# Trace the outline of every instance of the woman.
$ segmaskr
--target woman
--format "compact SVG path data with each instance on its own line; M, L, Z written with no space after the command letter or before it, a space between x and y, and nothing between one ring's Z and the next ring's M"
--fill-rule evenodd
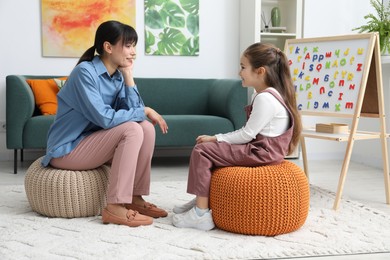
M214 136L202 135L195 139L197 143L192 152L190 161L187 192L196 195L195 199L181 206L176 206L173 210L176 214L173 218L173 224L178 227L187 227L205 230L214 229L214 224L209 206L209 193L212 169L216 167L233 166L245 166L249 167L281 163L286 155L293 152L299 140L301 129L301 120L296 106L295 91L291 77L287 58L284 53L274 46L269 44L257 43L248 47L244 52L241 58L241 66L240 75L243 87L253 86L255 90L251 105L247 107L248 120L244 127L236 131L223 134L218 134Z
M101 24L96 32L94 45L87 50L81 57L57 97L58 101L58 107L55 120L48 133L48 141L47 152L42 162L44 166L50 165L56 168L72 170L85 170L95 168L107 163L111 164L107 194L107 205L102 212L102 219L105 224L110 223L126 225L132 227L152 224L154 217L167 217L167 212L144 200L142 196L149 195L151 162L155 141L155 130L153 124L158 124L163 133L167 133L168 127L163 117L151 108L145 107L137 89L133 76L133 66L136 52L135 48L138 39L136 31L130 26L116 21L108 21Z

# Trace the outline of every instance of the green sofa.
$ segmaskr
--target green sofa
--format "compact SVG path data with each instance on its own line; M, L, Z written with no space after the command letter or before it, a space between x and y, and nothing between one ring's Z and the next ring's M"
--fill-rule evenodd
M238 129L244 125L245 121L244 107L247 103L247 90L241 86L241 81L237 79L202 79L168 78L135 78L140 93L146 105L152 107L164 117L169 127L168 134L163 135L156 125L156 137L155 150L161 153L168 150L189 150L194 146L196 137L201 134L214 134L232 131ZM55 76L7 75L6 80L6 137L7 149L14 149L14 173L17 173L17 151L21 150L21 160L23 160L23 149L46 149L47 133L49 128L54 119L54 115L41 115L35 104L34 96L30 86L26 83L26 79L43 79L59 77Z

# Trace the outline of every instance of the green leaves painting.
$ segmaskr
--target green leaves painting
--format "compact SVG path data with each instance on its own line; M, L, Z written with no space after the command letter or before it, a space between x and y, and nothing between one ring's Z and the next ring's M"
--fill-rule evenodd
M151 55L169 55L192 56L199 56L199 0L144 0L145 12L145 53Z

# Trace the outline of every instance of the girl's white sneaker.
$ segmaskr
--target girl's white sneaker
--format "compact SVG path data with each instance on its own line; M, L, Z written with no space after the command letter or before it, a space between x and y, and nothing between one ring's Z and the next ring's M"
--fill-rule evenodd
M193 207L193 208L186 212L181 214L177 214L173 216L173 225L180 228L193 228L206 231L213 229L215 225L212 218L212 214L211 209L202 216L198 216L196 212L195 207Z
M175 205L173 209L173 211L174 213L179 214L189 211L191 209L196 206L196 198L194 198L194 199L182 205Z

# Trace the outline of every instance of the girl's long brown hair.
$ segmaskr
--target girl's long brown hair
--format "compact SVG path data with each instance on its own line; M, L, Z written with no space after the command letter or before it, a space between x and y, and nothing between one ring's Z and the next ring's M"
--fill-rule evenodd
M302 128L301 118L297 108L295 93L295 90L291 76L290 70L287 57L282 51L271 44L261 43L255 43L250 46L244 51L243 55L247 58L253 69L256 69L262 67L266 68L265 84L276 89L281 95L286 105L292 114L294 122L293 135L289 147L288 154L291 154L295 149L299 142Z

